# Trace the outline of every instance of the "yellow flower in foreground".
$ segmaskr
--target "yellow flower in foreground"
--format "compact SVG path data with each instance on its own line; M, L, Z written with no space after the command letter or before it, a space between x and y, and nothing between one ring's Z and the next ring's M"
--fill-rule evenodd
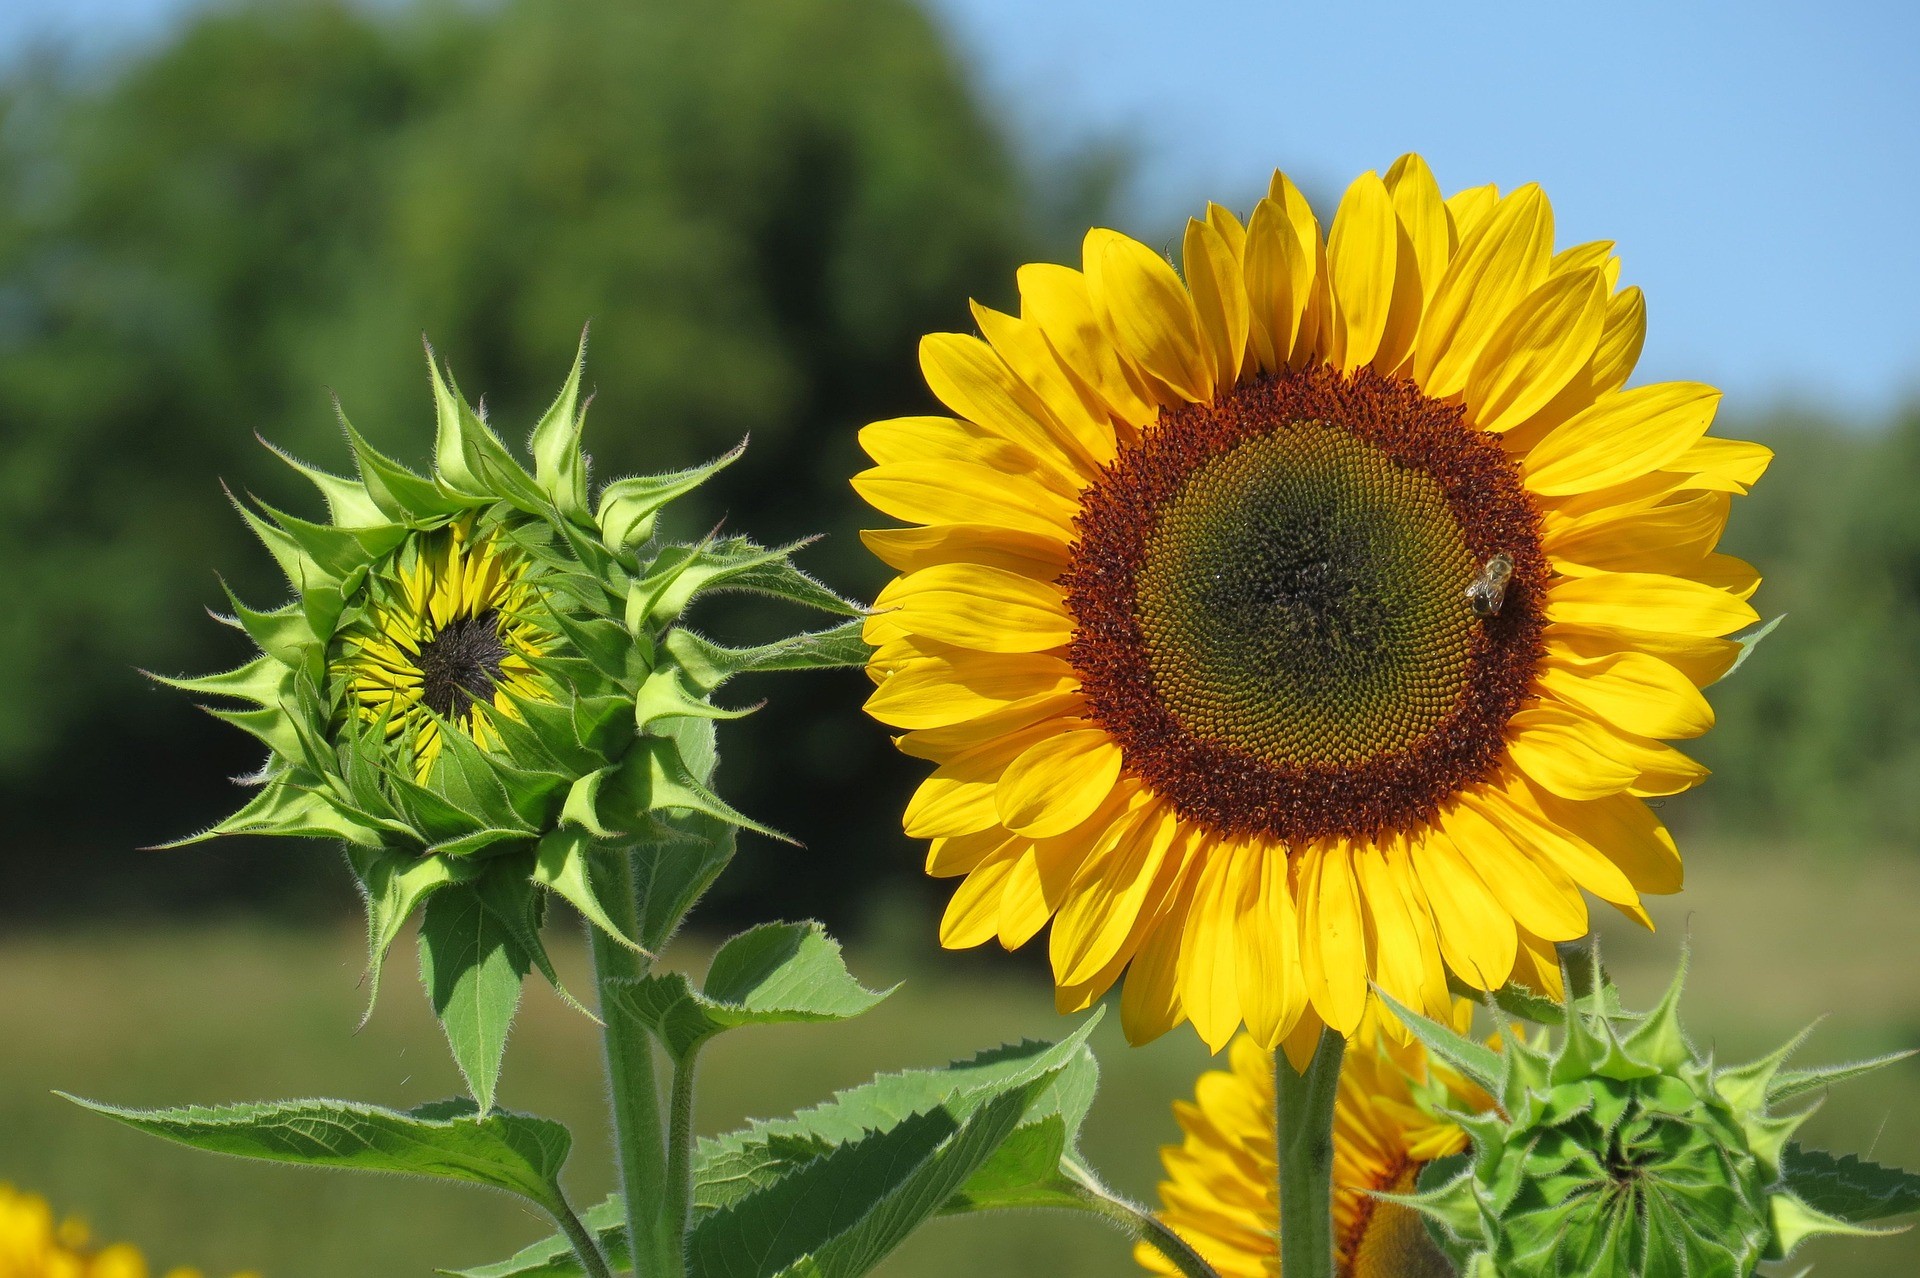
M1491 1097L1447 1070L1429 1067L1423 1048L1363 1031L1344 1057L1336 1102L1333 1169L1336 1272L1339 1278L1443 1278L1453 1272L1430 1240L1421 1216L1409 1209L1376 1201L1364 1191L1410 1192L1426 1163L1465 1150L1466 1137L1458 1127L1427 1112L1432 1105L1475 1112L1492 1107ZM1161 1183L1162 1218L1226 1278L1268 1278L1280 1274L1273 1057L1243 1035L1231 1044L1231 1070L1207 1072L1197 1081L1194 1102L1175 1102L1175 1111L1185 1142L1161 1150L1168 1179ZM1152 1273L1177 1273L1160 1253L1141 1243L1135 1258ZM1453 1021L1463 1031L1471 1015L1471 1004L1460 1002Z
M0 1183L0 1278L148 1278L150 1271L142 1254L128 1243L95 1248L85 1225L73 1217L58 1222L46 1200ZM197 1270L180 1268L168 1271L164 1278L202 1278ZM257 1278L252 1275L239 1275L235 1278Z
M869 546L898 572L870 620L872 713L936 769L907 806L906 832L931 840L928 873L964 877L941 924L944 945L1024 944L1047 925L1060 1009L1084 1008L1126 972L1122 1018L1135 1042L1189 1019L1216 1051L1243 1023L1261 1045L1310 1050L1321 1023L1352 1034L1375 983L1409 1006L1447 1016L1447 970L1479 990L1516 980L1557 993L1555 944L1589 930L1584 889L1645 923L1640 896L1682 886L1677 848L1643 800L1692 787L1706 771L1665 741L1702 734L1714 718L1700 691L1731 667L1759 579L1748 564L1714 552L1730 507L1770 460L1761 446L1707 437L1719 393L1692 382L1624 388L1644 338L1644 307L1605 241L1553 251L1553 214L1539 188L1465 190L1445 201L1424 162L1412 155L1349 188L1326 235L1295 185L1279 174L1246 224L1216 205L1186 227L1183 276L1151 249L1108 230L1087 235L1082 271L1036 264L1019 271L1020 316L973 308L983 338L935 333L920 348L928 385L953 413L870 424L860 438L876 464L853 483L873 507L919 526L865 533Z

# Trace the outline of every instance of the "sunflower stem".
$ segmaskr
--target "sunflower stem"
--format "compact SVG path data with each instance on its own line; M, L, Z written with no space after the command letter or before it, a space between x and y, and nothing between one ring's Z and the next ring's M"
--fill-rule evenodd
M1288 1278L1332 1278L1335 1272L1332 1184L1334 1112L1345 1038L1332 1029L1324 1029L1305 1074L1297 1073L1283 1052L1275 1052L1274 1081L1279 1203L1281 1272Z
M683 1230L669 1217L666 1146L653 1040L647 1027L624 1009L623 1000L613 997L618 984L645 976L649 960L589 924L614 1121L614 1141L627 1219L634 1278L684 1278ZM623 851L606 858L602 879L610 918L632 936L638 913L631 851Z
M670 1092L667 1150L665 1217L675 1236L682 1240L682 1249L691 1224L692 1160L695 1138L693 1127L695 1068L700 1049L696 1046L675 1062Z
M549 1210L571 1246L587 1278L612 1278L611 1270L594 1237L562 1196L549 1206Z
M1131 1239L1145 1242L1159 1252L1186 1278L1220 1278L1217 1272L1182 1238L1148 1210L1111 1190L1091 1170L1071 1157L1062 1159L1062 1167L1068 1174L1062 1186L1085 1210L1116 1226Z

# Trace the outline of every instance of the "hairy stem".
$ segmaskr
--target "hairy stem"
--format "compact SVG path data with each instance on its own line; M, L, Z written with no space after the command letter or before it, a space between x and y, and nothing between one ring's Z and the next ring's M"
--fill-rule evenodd
M1280 1229L1281 1272L1288 1278L1332 1278L1335 1272L1332 1185L1334 1107L1346 1038L1333 1030L1323 1029L1316 1051L1304 1074L1296 1073L1283 1052L1275 1052L1274 1071Z
M613 1112L615 1145L627 1218L634 1278L684 1278L683 1234L667 1215L666 1148L653 1042L646 1026L623 1011L619 1000L611 996L617 983L638 979L647 972L648 961L589 923ZM630 936L634 933L637 910L631 853L610 856L602 870L611 920Z
M562 1196L547 1208L568 1240L587 1278L612 1278L611 1271L595 1239Z
M692 1171L695 1068L699 1053L697 1046L675 1063L670 1093L664 1210L667 1223L677 1237L684 1239L691 1225Z
M1087 1211L1116 1226L1134 1240L1146 1242L1165 1257L1186 1278L1219 1278L1218 1274L1188 1243L1145 1208L1121 1196L1103 1184L1091 1170L1068 1157L1062 1164L1069 1176L1064 1186Z

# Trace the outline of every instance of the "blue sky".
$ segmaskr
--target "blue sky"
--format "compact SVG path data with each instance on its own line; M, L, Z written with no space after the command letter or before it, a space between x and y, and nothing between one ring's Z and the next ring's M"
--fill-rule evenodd
M1650 329L1641 378L1691 377L1725 386L1734 412L1788 397L1865 420L1920 392L1920 5L1879 0L1814 3L1383 3L1285 4L1255 0L931 0L980 70L992 99L1043 156L1093 137L1126 141L1139 159L1123 229L1154 235L1208 198L1244 207L1278 164L1316 190L1337 193L1352 176L1412 148L1427 156L1446 187L1539 180L1554 200L1561 241L1618 240L1627 278L1647 290ZM41 36L92 46L151 36L190 0L5 0L0 5L0 57Z

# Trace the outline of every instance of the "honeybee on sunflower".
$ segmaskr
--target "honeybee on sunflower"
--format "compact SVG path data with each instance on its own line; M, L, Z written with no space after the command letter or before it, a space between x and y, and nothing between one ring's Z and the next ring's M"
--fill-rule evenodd
M866 624L875 689L866 708L934 769L905 809L906 833L929 840L928 873L961 879L939 928L945 946L1024 945L1046 927L1059 1008L1083 1009L1124 977L1123 1025L1137 1043L1189 1020L1214 1051L1244 1029L1303 1068L1323 1028L1353 1034L1376 987L1437 1018L1450 1014L1449 975L1475 989L1561 990L1554 945L1589 931L1586 891L1645 924L1642 895L1677 892L1683 873L1675 842L1645 801L1696 786L1707 771L1668 742L1702 735L1714 720L1702 690L1732 667L1754 622L1755 569L1715 550L1730 509L1771 460L1763 446L1709 436L1720 393L1696 382L1627 386L1645 334L1645 306L1607 241L1556 248L1550 202L1537 186L1442 193L1426 163L1411 154L1349 186L1326 232L1298 188L1281 173L1245 222L1216 204L1186 226L1180 265L1110 229L1088 233L1080 270L1036 263L1018 271L1019 315L973 306L980 335L931 334L919 351L928 386L950 413L875 422L860 437L875 464L852 482L871 506L912 526L864 533L871 550L897 571Z

